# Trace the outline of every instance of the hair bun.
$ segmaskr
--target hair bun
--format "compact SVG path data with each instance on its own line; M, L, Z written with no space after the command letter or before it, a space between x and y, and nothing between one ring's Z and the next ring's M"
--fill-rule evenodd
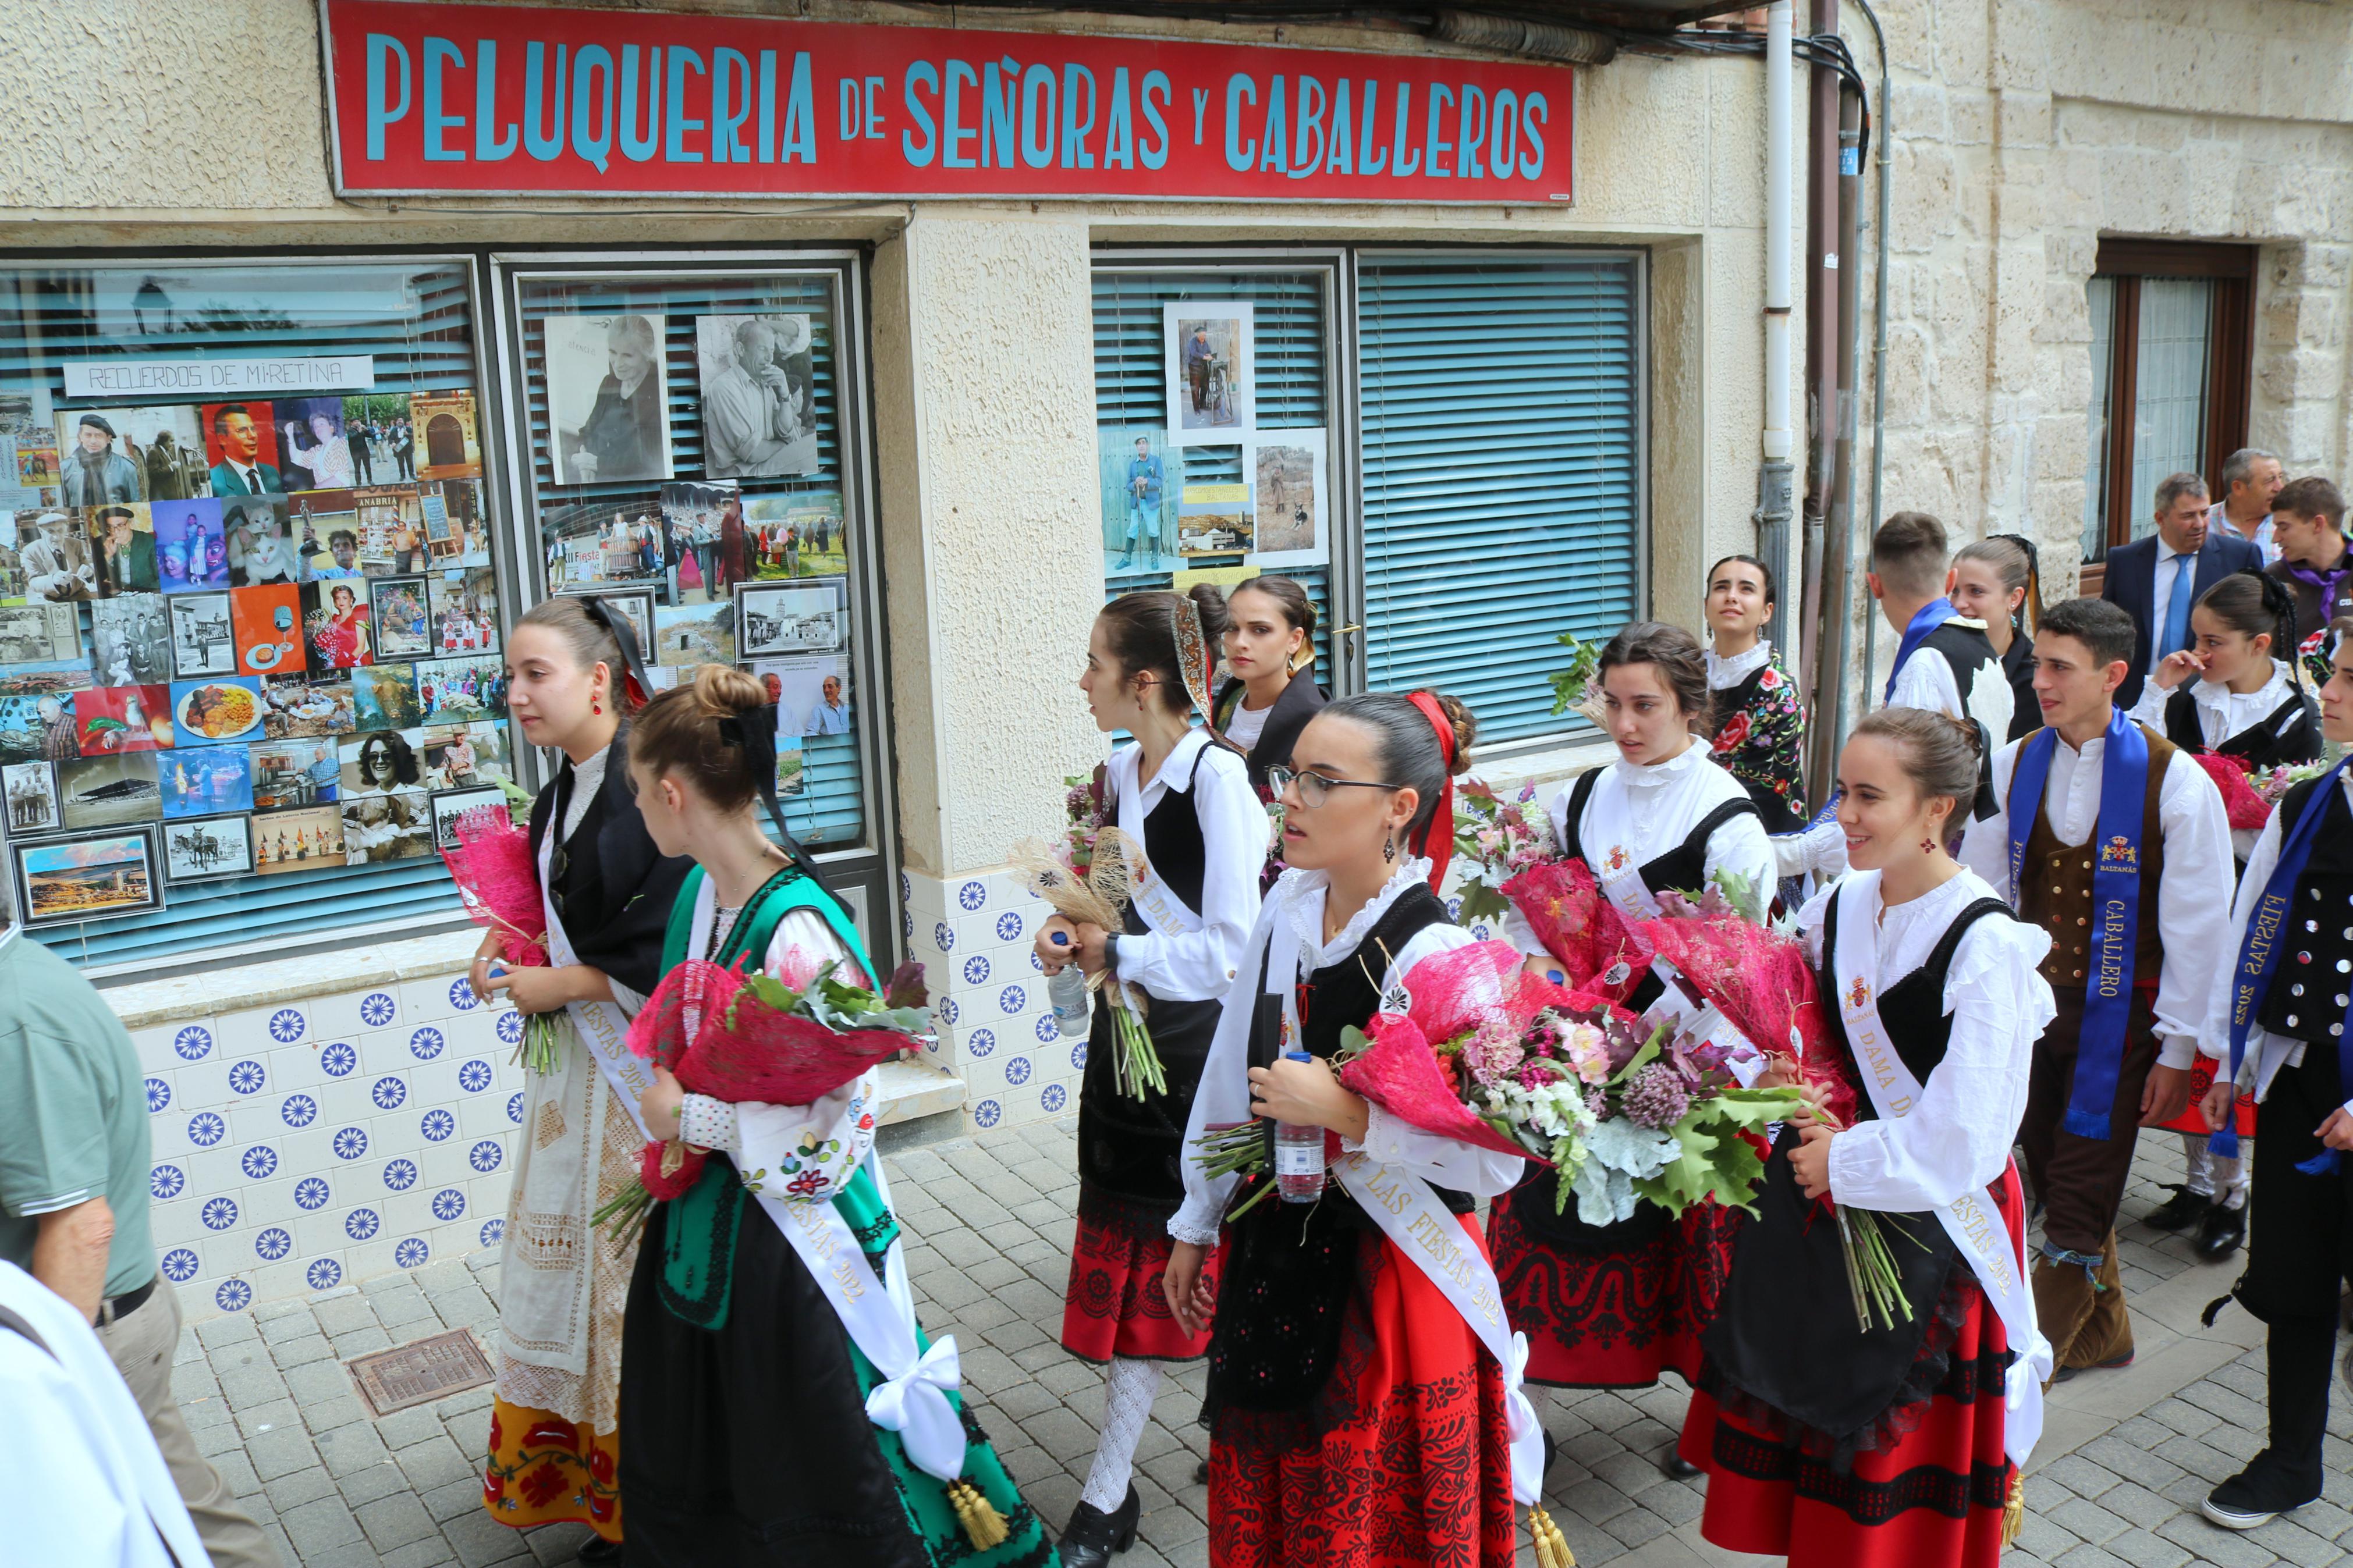
M765 707L769 700L765 684L757 678L730 664L706 663L696 668L691 689L697 705L713 717L743 714Z
M1452 754L1449 771L1451 775L1459 776L1468 772L1471 765L1470 754L1476 739L1477 724L1475 714L1457 698L1433 689L1421 689L1419 694L1429 696L1438 706L1449 725L1452 738Z

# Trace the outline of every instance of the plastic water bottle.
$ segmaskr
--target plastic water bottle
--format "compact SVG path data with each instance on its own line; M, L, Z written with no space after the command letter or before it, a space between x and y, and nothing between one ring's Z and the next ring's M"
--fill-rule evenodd
M1064 1037L1083 1037L1089 1032L1090 1005L1084 974L1077 962L1069 962L1048 981L1050 1007L1060 1033ZM1056 935L1059 944L1064 940L1059 931Z
M1274 1164L1278 1200L1287 1203L1313 1203L1318 1199L1326 1182L1325 1130L1320 1126L1276 1122L1274 1139ZM1283 1059L1303 1062L1314 1059L1306 1050L1285 1051Z

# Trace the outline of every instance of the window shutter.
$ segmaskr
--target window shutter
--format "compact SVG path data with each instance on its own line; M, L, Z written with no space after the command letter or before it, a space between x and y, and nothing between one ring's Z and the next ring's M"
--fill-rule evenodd
M1358 310L1367 678L1373 690L1440 687L1473 709L1483 742L1525 739L1579 727L1581 721L1554 715L1547 675L1567 662L1556 636L1606 637L1640 612L1642 507L1640 264L1621 258L1529 259L1436 256L1367 258L1359 266Z

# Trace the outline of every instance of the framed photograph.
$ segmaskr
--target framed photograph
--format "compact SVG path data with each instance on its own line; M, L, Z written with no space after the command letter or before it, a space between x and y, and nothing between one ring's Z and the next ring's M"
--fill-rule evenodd
M99 684L122 686L168 682L173 674L173 652L166 598L158 593L128 594L92 602L90 663Z
M359 558L359 525L354 489L338 489L290 495L290 531L296 541L294 548L300 569L300 583L363 576L365 571Z
M111 503L89 510L85 514L86 531L92 544L96 569L96 592L102 598L122 594L157 593L161 586L151 508L141 503Z
M162 815L166 821L251 811L255 804L251 760L246 746L224 746L181 749L158 761Z
M259 814L251 818L256 874L264 875L341 866L345 863L341 812L335 805L320 805Z
M507 713L507 681L502 661L495 658L456 658L420 662L415 666L415 687L420 721L427 725L455 723L501 718Z
M69 507L95 507L110 502L178 499L208 493L207 459L195 405L119 407L60 412L57 416L60 499Z
M15 570L9 575L6 602L72 603L99 597L97 573L84 515L56 508L40 508L16 512L14 540Z
M237 670L231 595L226 591L174 594L166 597L174 675L181 679L233 676Z
M1164 559L1176 554L1177 505L1182 476L1182 452L1171 449L1165 428L1158 426L1112 426L1098 429L1098 441L1105 570L1110 573L1135 572L1156 573L1165 569Z
M75 693L72 700L78 753L84 757L100 757L166 749L174 744L170 686L159 684L116 688L91 688Z
M658 499L650 496L619 500L561 503L542 509L542 530L548 581L552 592L595 591L607 584L639 582L659 584L666 574L662 560L662 507Z
M423 785L431 790L476 787L512 778L507 725L495 721L429 727L424 731Z
M353 578L307 584L301 588L308 667L312 673L321 675L364 667L374 662L375 647L366 580Z
M280 469L273 405L265 399L198 405L212 496L222 499L263 494L283 495L287 488Z
M1250 488L1247 483L1187 485L1180 504L1178 552L1180 557L1241 555L1251 550L1255 528L1255 516L1250 499Z
M1244 474L1251 488L1255 524L1250 563L1268 570L1327 564L1329 558L1325 432L1318 429L1261 431L1245 449Z
M47 762L29 762L0 765L0 793L5 793L8 832L12 837L61 830L63 819L52 765Z
M362 795L419 791L423 786L423 763L424 735L421 727L404 730L374 730L343 738L339 742L340 797L344 803Z
M301 671L305 668L301 590L289 582L234 588L230 592L232 630L241 672L257 677Z
M557 487L668 479L674 474L667 427L667 374L659 318L644 312L610 314L552 314L542 319L543 369Z
M414 393L409 397L414 476L417 479L435 480L479 477L481 471L476 398L472 388ZM403 478L410 477L407 462L403 464Z
M0 697L0 764L79 757L78 724L71 692Z
M443 655L496 655L501 646L495 574L489 566L447 569L428 578L428 609L436 651Z
M845 629L845 580L837 578L797 583L741 584L737 589L737 646L746 660L780 656L835 652L843 647Z
M170 689L174 748L198 748L242 743L265 737L262 727L263 700L260 679L253 677L232 677L213 680L174 683Z
M429 796L434 846L437 851L462 848L456 831L459 819L469 811L494 812L496 820L503 825L509 817L503 791L494 786L441 790Z
M337 802L341 774L338 744L332 738L259 741L248 747L255 809L266 810Z
M444 567L487 567L491 564L488 523L483 510L480 479L435 480L422 486L427 546L433 563Z
M79 832L158 820L161 815L158 757L153 752L61 761L57 764L58 786L66 830Z
M765 684L772 700L777 703L779 735L846 735L852 731L849 679L844 658L838 655L760 660L746 667Z
M221 502L209 498L201 497L151 504L150 512L154 534L160 587L165 595L229 587L228 558Z
M708 315L696 318L697 355L702 391L704 471L712 479L776 478L814 473L818 462L811 355L810 319L805 314Z
M351 395L343 399L343 424L352 458L353 480L358 486L386 484L415 478L415 444L411 422L409 394L375 394Z
M0 664L37 664L73 660L82 656L78 608L71 603L29 603L0 606Z
M358 482L345 425L345 397L330 395L276 400L271 406L271 417L276 426L280 474L287 493L347 489Z
M1173 445L1235 444L1249 437L1254 426L1253 305L1245 301L1176 301L1164 305L1168 437Z
M839 493L828 491L749 498L744 504L752 576L763 580L841 575L846 572L846 540Z
M384 663L351 671L356 724L361 730L395 730L416 727L423 722L415 666L407 662Z
M240 815L169 822L162 829L164 880L169 884L188 883L251 874L254 869L251 817Z
M429 797L418 791L395 795L376 795L344 800L340 806L346 865L357 866L430 858L436 853Z
M357 730L354 690L348 678L311 679L300 674L264 678L263 734L269 739L318 738L351 733Z
M428 604L427 580L422 575L395 576L372 577L368 582L371 616L375 633L375 656L377 662L429 656L436 651Z
M34 929L152 910L164 907L162 882L156 872L156 845L153 828L69 839L11 844L11 856L25 927Z
M640 656L651 660L654 650L654 627L655 595L649 590L631 591L597 590L580 595L600 599L627 620L638 637Z
M655 662L665 667L684 668L708 662L735 663L736 605L723 603L656 607L653 613Z

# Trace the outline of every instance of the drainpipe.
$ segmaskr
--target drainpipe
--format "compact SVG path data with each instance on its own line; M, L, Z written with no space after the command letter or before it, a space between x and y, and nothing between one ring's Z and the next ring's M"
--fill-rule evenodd
M1875 128L1877 186L1876 207L1872 461L1869 510L1865 515L1866 527L1875 530L1883 515L1884 397L1888 334L1887 293L1891 167L1894 135L1891 75L1883 31L1868 0L1854 0L1873 33L1880 63L1878 121ZM1861 689L1867 706L1873 683L1876 626L1881 618L1874 608L1865 615ZM1845 689L1841 684L1837 723L1841 735L1845 726Z
M1839 96L1836 197L1837 250L1841 265L1836 276L1837 388L1831 447L1831 477L1820 598L1826 620L1817 633L1827 637L1829 648L1815 686L1814 714L1831 714L1831 724L1814 726L1808 773L1816 803L1828 798L1846 714L1847 668L1851 646L1855 468L1860 353L1857 240L1861 189L1861 99L1849 89Z
M1788 573L1791 511L1790 342L1791 287L1789 261L1792 195L1792 19L1790 0L1776 0L1768 6L1765 67L1766 104L1765 406L1757 506L1754 514L1758 554L1781 576ZM1777 646L1789 647L1785 631L1789 611L1778 603L1767 632Z

